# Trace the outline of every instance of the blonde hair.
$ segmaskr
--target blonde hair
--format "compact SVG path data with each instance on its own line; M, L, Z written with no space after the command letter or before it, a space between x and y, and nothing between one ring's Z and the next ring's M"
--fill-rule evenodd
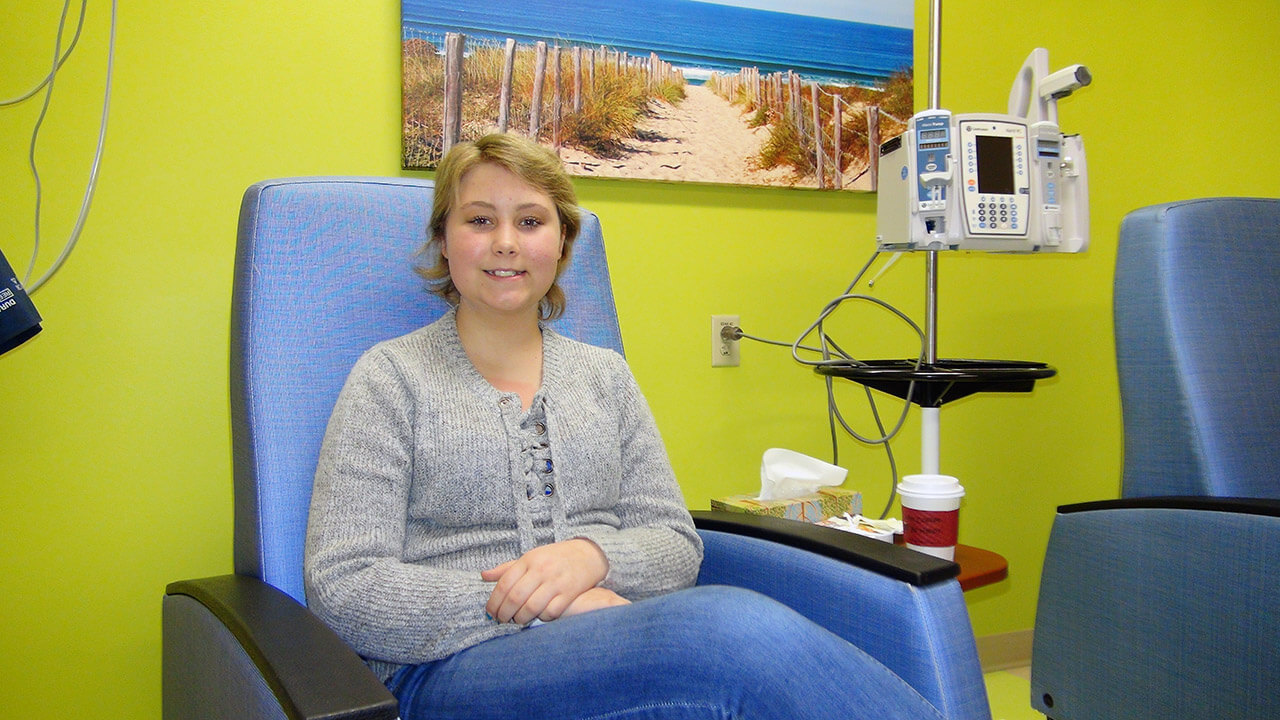
M513 134L489 134L477 140L456 145L445 155L437 169L433 201L428 228L428 239L420 253L431 265L421 264L414 269L427 280L428 289L453 305L458 305L460 295L450 276L448 260L443 255L447 219L455 205L462 180L467 172L482 163L492 163L504 168L532 187L546 194L554 203L564 238L563 250L556 269L556 279L540 303L540 319L549 320L561 316L565 308L565 296L557 281L570 260L572 245L578 234L581 221L574 188L559 158L550 150L528 139Z

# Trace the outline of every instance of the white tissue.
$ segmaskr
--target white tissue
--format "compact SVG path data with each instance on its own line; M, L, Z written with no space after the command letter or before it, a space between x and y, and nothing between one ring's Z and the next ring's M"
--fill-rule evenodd
M772 447L764 452L761 468L761 490L758 500L790 499L815 493L820 487L842 485L847 475L847 470L840 467L794 451Z

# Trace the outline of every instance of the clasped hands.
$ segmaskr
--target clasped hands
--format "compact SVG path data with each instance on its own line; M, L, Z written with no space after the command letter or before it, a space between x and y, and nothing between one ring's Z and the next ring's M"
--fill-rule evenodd
M577 538L535 548L518 558L482 572L481 578L496 585L486 605L487 613L500 623L511 622L523 625L537 619L549 621L605 607L629 604L627 600L610 590L598 586L608 573L608 562L602 550L593 542L584 538Z

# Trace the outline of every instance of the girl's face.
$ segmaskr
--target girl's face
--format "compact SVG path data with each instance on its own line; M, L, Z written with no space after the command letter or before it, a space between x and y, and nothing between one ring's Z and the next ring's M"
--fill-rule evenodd
M484 162L468 170L460 181L456 201L447 218L442 252L449 263L450 276L460 295L460 312L503 315L532 314L536 319L540 302L556 279L557 265L563 253L564 242L563 231L554 203L549 196L528 184L500 165Z

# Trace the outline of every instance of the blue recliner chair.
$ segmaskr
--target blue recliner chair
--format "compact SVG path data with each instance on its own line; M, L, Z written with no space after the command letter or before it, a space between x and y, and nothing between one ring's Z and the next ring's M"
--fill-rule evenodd
M313 473L328 415L350 368L366 348L429 323L446 308L410 269L425 235L433 183L414 179L300 178L259 183L248 190L242 205L233 297L231 352L231 394L235 490L234 575L171 583L163 600L163 710L167 720L198 718L396 718L396 702L355 654L307 610L302 575L303 544ZM989 720L990 714L970 623L953 563L839 531L786 520L701 511L694 512L706 550L699 582L745 586L778 598L861 647L909 683L951 720ZM563 335L622 351L622 345L597 216L585 211L583 228L563 280L569 310L555 325Z
M1280 453L1275 450L1280 424L1280 199L1220 198L1157 205L1130 213L1121 226L1115 281L1115 330L1124 426L1124 469L1121 499L1060 508L1053 525L1042 578L1032 661L1032 705L1058 720L1089 718L1259 718L1280 716Z

